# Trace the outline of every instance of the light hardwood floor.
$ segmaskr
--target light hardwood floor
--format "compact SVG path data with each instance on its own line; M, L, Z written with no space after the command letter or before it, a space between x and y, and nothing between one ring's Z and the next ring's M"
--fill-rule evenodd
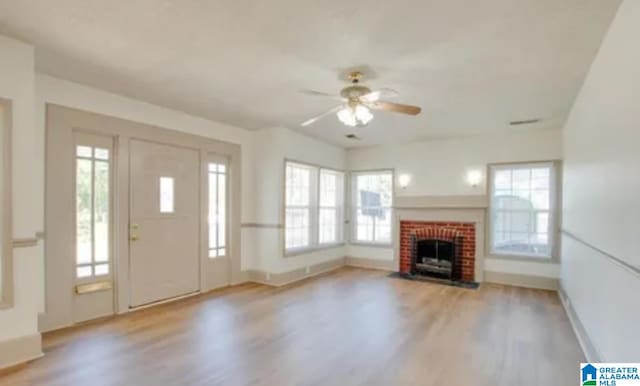
M485 284L477 291L441 285L387 278L384 271L344 268L320 277L279 289L253 284L231 288L45 335L44 342L45 357L0 375L1 385L63 385L68 386L129 385L133 386L154 385L418 385L486 386L569 385L576 383L580 363L584 358L555 292Z

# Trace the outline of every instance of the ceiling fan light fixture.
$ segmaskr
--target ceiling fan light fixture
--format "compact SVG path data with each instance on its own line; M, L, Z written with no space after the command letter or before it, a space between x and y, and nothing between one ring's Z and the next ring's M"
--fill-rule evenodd
M362 105L357 105L355 109L355 112L356 120L360 123L364 125L368 124L373 118L373 115L368 108Z
M337 116L340 121L344 124L351 127L360 126L365 126L373 119L373 115L369 109L365 106L359 104L354 107L346 106L337 112Z
M338 111L337 114L338 119L344 124L348 126L356 126L356 123L355 116L352 111L353 110L349 107L344 107L344 108Z

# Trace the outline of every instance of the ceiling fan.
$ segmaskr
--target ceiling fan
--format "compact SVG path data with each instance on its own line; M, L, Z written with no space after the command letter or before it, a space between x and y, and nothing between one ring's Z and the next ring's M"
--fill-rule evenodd
M354 127L356 126L361 127L366 126L373 118L372 110L386 111L411 115L418 115L421 111L421 107L394 103L382 100L382 98L393 98L398 96L398 93L394 90L386 88L372 91L367 87L359 83L364 75L360 72L356 71L349 74L350 85L341 90L339 95L334 95L316 91L306 91L305 93L312 95L331 97L341 100L343 103L323 113L305 121L300 125L308 126L328 115L335 113L340 121L346 125Z

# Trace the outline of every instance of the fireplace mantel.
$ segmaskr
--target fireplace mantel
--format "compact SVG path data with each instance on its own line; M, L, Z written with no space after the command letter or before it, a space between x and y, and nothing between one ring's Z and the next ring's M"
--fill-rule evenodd
M458 195L446 196L396 196L394 208L399 209L483 209L487 209L489 205L489 198L485 195Z

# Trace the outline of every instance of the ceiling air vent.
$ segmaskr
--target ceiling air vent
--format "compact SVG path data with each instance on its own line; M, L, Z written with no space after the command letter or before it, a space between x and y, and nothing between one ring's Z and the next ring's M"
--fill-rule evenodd
M520 120L512 121L508 123L512 126L515 126L531 124L537 123L541 121L543 119L539 118L533 118L535 119Z
M353 134L349 134L345 135L346 138L354 140L360 140L360 139L357 135Z

